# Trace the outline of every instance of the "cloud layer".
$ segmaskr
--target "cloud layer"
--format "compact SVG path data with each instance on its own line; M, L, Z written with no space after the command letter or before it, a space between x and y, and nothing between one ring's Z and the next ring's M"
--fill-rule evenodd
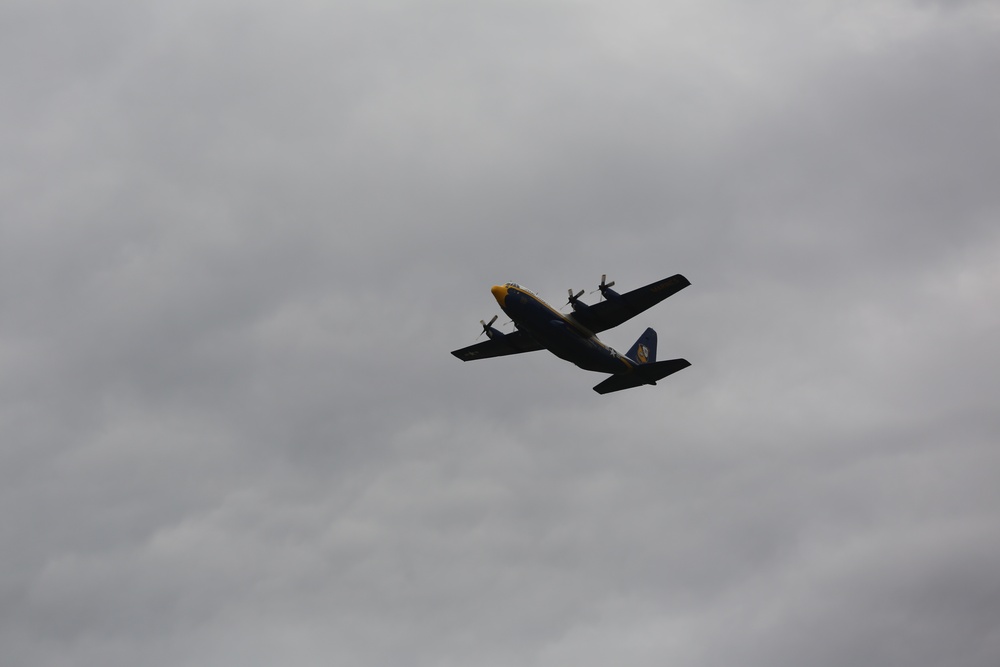
M58 2L9 2L0 12L0 68L8 91L0 112L0 481L0 663L16 665L608 665L942 665L993 667L1000 659L1000 496L993 478L999 468L1000 194L999 14L990 2L741 3L451 2L105 2L70 7ZM603 272L628 289L682 271L693 286L602 338L622 350L648 325L660 331L660 357L684 356L694 365L656 387L600 397L589 388L600 379L543 353L462 365L447 353L475 339L478 320L497 311L488 286L516 279L558 306L567 287L592 289Z

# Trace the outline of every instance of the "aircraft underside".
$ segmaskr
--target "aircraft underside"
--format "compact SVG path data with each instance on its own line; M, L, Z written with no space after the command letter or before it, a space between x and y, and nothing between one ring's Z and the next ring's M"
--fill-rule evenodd
M519 330L524 331L534 339L543 347L558 357L572 363L585 370L608 373L618 373L628 371L632 366L613 350L602 343L592 334L581 331L560 317L541 304L534 305L530 303L504 308Z

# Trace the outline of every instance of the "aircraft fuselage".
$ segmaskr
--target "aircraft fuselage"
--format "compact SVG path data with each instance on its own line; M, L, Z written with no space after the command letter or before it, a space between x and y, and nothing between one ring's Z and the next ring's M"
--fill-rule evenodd
M632 370L635 364L626 357L603 343L591 332L577 322L573 316L561 313L530 291L514 283L492 286L491 291L501 308L520 330L528 334L542 346L557 356L586 370L616 374Z

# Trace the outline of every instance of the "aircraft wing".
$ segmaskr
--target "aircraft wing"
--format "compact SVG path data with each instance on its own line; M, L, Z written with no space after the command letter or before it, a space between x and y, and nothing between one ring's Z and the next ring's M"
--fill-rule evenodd
M670 277L620 295L612 294L608 299L574 312L573 317L583 326L595 334L619 325L653 306L691 284L681 273Z
M495 337L486 341L450 352L458 358L464 361L475 360L521 353L535 351L543 349L537 342L522 331L516 331L499 338Z

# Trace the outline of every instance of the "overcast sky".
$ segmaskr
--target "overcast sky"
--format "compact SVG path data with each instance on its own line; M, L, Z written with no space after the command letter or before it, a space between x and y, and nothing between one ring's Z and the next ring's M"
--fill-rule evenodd
M4 665L490 667L525 666L996 667L1000 661L1000 14L997 2L732 0L121 1L7 0L0 7L0 663ZM624 291L681 272L692 286L601 338L624 351L648 325L659 331L659 358L685 357L694 365L656 385L600 397L590 388L602 379L543 352L463 364L448 353L475 341L481 320L499 312L489 286L515 280L560 306L568 288L593 290L604 272Z

